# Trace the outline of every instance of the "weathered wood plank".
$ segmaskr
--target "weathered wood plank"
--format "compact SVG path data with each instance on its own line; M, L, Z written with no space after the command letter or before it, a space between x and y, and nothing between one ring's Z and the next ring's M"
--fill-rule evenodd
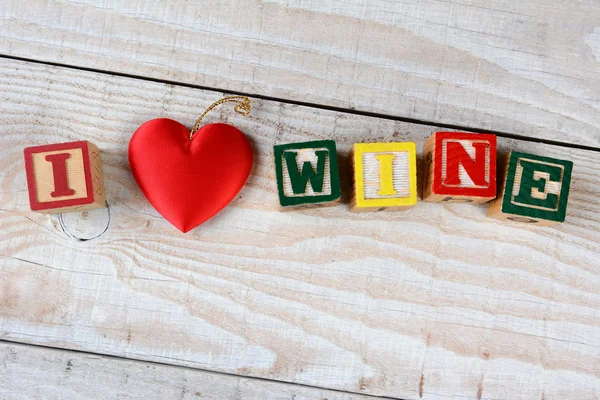
M344 156L355 141L415 140L421 152L424 140L436 128L258 100L250 117L241 117L225 107L208 115L208 121L222 120L236 125L251 137L257 160L247 186L229 208L202 227L184 235L164 221L143 198L129 172L126 149L131 134L143 121L163 115L191 124L196 115L219 96L211 92L111 76L5 60L0 63L0 249L0 334L3 339L95 352L378 395L411 399L425 398L596 399L600 393L600 219L600 177L597 172L598 153L506 139L499 140L501 150L513 149L571 159L576 163L567 223L555 228L539 228L487 219L484 207L420 203L410 211L350 214L347 203L326 209L279 213L272 157L273 143L334 138ZM21 150L26 145L87 139L101 148L106 190L111 212L108 230L106 215L88 214L100 227L87 237L100 236L90 241L74 241L60 227L85 233L85 219L62 221L29 211ZM342 168L346 186L351 176Z
M372 397L358 394L341 393L329 390L228 375L165 365L134 361L77 352L36 347L27 345L0 343L0 399L20 400L107 399L158 399L199 400L203 399L226 400L293 400L297 399L312 400L367 400Z
M511 1L383 0L335 1L319 2L302 0L248 1L112 1L76 0L56 2L41 0L5 0L0 11L0 53L258 94L306 102L318 103L443 123L509 132L532 137L596 146L600 144L600 3L594 0L549 2L545 0Z

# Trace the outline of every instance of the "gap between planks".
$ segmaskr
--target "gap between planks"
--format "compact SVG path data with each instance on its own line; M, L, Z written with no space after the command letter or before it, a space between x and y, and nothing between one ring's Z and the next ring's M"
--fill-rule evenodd
M317 109L395 121L455 130L459 130L476 133L490 133L505 138L565 147L570 148L600 152L600 147L589 146L553 140L530 137L508 132L437 122L404 117L395 115L372 112L351 108L345 108L310 102L304 102L286 98L282 98L246 92L206 86L145 76L80 66L15 56L0 53L0 58L51 66L115 76L188 88L203 90L231 95L240 95L262 100L283 103Z
M123 72L234 90L408 117L421 120L476 127L600 147L598 102L600 61L600 8L597 1L569 2L549 2L541 0L523 2L497 1L491 5L473 1L407 0L337 1L323 2L287 0L237 2L229 0L216 4L193 0L180 0L176 5L145 0L100 3L89 0L67 0L59 2L36 0L6 0L0 12L0 52L16 56Z
M351 397L343 397L338 400L360 400L375 399L404 400L396 397L379 396L327 388L316 386L276 380L272 379L209 370L155 361L145 361L117 356L104 354L95 352L61 348L36 344L0 339L0 355L2 355L5 347L8 351L11 347L15 347L25 350L40 352L52 352L56 354L66 355L70 354L78 356L92 356L97 357L101 360L111 361L125 364L131 368L134 366L153 366L164 369L183 371L191 371L198 374L207 375L211 377L246 379L264 384L270 384L281 385L281 387L288 387L301 388L310 391L318 391L322 393L314 393L315 396L319 394L334 394L351 395ZM72 366L71 358L67 364L67 369L70 370ZM9 368L9 364L5 362L5 368ZM295 393L290 399L296 399ZM309 400L312 397L301 397ZM247 398L241 394L239 398Z

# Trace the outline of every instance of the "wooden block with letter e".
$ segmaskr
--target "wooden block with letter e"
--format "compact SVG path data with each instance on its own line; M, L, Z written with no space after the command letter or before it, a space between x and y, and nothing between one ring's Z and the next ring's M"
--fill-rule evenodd
M336 145L333 140L316 141L278 145L274 146L276 174L280 204L283 209L293 209L323 206L336 204L341 199L341 189L338 166Z
M506 156L502 172L502 176L499 183L499 194L496 200L490 203L488 209L488 216L494 218L548 226L564 222L566 214L573 165L571 161L563 160L517 152L511 152Z
M426 140L424 148L424 160L425 164L424 173L423 200L430 202L467 202L477 204L488 202L496 197L496 136L491 134L477 134L458 132L436 132Z
M31 210L46 213L55 213L86 210L106 207L99 148L87 141L73 142L47 145L25 148L24 153L30 204Z
M364 211L399 210L409 209L417 203L416 166L416 144L411 142L401 143L359 143L354 145L351 156L354 179L354 186L350 209L355 212Z

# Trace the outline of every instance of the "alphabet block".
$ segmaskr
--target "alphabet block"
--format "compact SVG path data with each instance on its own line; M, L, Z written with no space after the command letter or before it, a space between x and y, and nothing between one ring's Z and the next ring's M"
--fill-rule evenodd
M329 140L316 141L278 145L274 146L276 174L280 204L285 209L303 208L333 205L341 199L341 190L335 141Z
M355 144L351 156L354 178L354 187L350 209L355 212L364 211L398 210L409 209L417 203L416 174L416 144L411 142L401 143L367 143Z
M88 141L73 142L24 148L24 154L31 211L46 213L58 213L70 211L78 211L106 207L99 149Z
M475 134L459 132L436 132L426 140L424 148L425 159L423 197L423 201L434 202L465 202L479 204L493 200L496 196L496 136L491 134Z
M498 198L489 204L487 216L498 219L504 219L533 224L548 226L564 222L566 214L573 165L571 161L562 160L517 152L511 152L506 157L501 180Z

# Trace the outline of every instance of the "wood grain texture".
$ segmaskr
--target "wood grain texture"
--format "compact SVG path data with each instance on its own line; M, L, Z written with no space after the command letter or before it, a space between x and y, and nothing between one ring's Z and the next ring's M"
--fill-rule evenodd
M67 399L106 400L137 399L222 400L367 400L372 397L356 394L341 393L322 389L227 375L172 366L119 359L104 356L15 344L0 343L0 400L60 400Z
M1 339L100 353L404 399L597 399L600 394L600 218L600 177L597 172L598 153L499 138L500 151L511 149L573 160L575 165L567 222L554 228L539 228L485 218L485 207L462 204L419 203L407 212L350 213L347 202L334 207L287 213L279 212L272 152L274 144L327 139L337 140L345 194L351 193L347 154L355 142L415 141L421 158L423 143L435 128L266 101L254 101L252 115L243 118L224 106L208 115L207 122L222 121L236 125L252 139L256 162L248 183L235 201L217 217L186 235L179 232L155 212L138 190L128 168L126 146L136 127L153 117L170 117L191 125L199 112L221 96L212 92L3 59L0 63L0 302L0 335ZM77 139L91 140L101 149L110 221L107 231L91 241L74 241L62 229L58 218L29 212L21 151L24 146Z
M293 0L205 1L193 0L163 1L73 0L60 2L41 0L5 0L0 10L0 53L282 98L483 129L509 132L532 137L596 146L600 145L600 5L596 0L549 2L545 0L512 1L386 0L331 1Z

